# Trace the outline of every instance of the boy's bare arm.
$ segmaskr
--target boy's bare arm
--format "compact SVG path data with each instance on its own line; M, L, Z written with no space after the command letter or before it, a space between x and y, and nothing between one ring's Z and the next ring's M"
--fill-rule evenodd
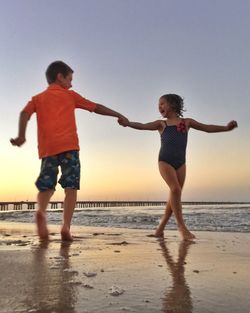
M29 116L26 112L22 111L20 114L19 121L19 125L18 136L15 138L10 139L10 142L15 146L20 146L24 144L26 140L25 136L26 132L26 129L29 118Z
M95 109L94 112L98 114L110 116L116 117L123 120L124 122L127 121L127 118L118 112L115 111L103 105L99 104L97 104Z

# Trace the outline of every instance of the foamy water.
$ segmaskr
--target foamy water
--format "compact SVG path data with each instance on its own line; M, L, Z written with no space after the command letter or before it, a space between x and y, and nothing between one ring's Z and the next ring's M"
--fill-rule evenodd
M216 231L231 232L250 232L250 204L222 204L214 205L208 204L204 205L196 204L192 205L183 205L183 212L185 220L190 230ZM72 224L77 225L127 228L140 229L154 229L158 224L165 207L114 207L106 208L102 208L76 209L73 217ZM11 211L7 212L0 212L0 220L19 222L34 222L34 211ZM59 210L56 211L48 210L48 222L52 224L61 224L62 212ZM176 229L174 218L171 219L168 225L168 229Z

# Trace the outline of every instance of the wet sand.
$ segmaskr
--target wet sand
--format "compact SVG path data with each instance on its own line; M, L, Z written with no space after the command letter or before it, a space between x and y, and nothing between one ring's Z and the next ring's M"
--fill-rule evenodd
M249 286L250 276L249 256L250 234L232 233L196 232L197 239L194 243L182 242L176 231L167 231L164 240L148 237L151 231L89 227L72 227L72 232L76 237L73 243L61 242L58 226L50 226L50 241L46 243L40 243L35 231L34 225L28 224L0 222L0 313L26 312L55 313L78 313L91 312L104 313L135 312L152 313L156 312L201 313L233 313L238 312L245 313L249 312L250 302Z

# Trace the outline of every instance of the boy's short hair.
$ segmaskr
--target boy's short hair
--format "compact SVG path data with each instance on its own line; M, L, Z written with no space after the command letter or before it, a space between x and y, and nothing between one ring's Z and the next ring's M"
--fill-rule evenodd
M166 94L160 97L163 98L168 102L171 107L176 113L179 116L183 116L183 111L185 111L184 106L184 101L182 97L176 94Z
M51 84L56 81L57 77L57 76L60 72L65 78L69 73L73 73L74 71L65 63L61 61L53 61L48 67L46 71L46 77L48 84Z

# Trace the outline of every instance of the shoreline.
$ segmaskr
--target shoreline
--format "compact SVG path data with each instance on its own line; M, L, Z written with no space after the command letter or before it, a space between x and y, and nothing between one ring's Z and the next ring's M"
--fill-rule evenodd
M83 313L88 312L109 313L132 312L155 313L159 312L200 313L217 312L221 313L248 312L250 304L249 293L249 256L250 235L246 233L220 233L202 231L196 232L197 238L194 243L180 241L177 231L172 230L166 231L164 241L146 236L153 232L148 230L81 226L72 226L72 232L76 239L71 243L62 242L59 235L60 225L49 225L51 240L46 243L40 243L37 237L34 224L5 222L0 221L0 265L2 269L0 289L1 294L0 303L2 313L27 312Z
M35 222L26 222L12 221L0 220L0 235L1 237L1 232L10 230L12 231L16 231L21 233L23 231L30 234L33 233L33 236L36 236L36 227ZM111 226L98 226L94 225L90 226L84 225L72 225L71 228L72 233L74 234L74 231L85 231L93 229L107 230L112 229L119 231L138 232L146 233L149 235L154 233L155 228L150 229L146 228L121 227ZM250 239L250 231L245 231L211 230L199 230L191 229L192 232L200 234L206 233L211 234L215 233L216 234L227 234L231 235L236 234L234 235L240 234L249 235ZM52 224L48 223L49 232L53 234L57 233L60 234L61 220L56 224ZM175 229L171 228L167 229L166 227L165 233L165 240L169 236L166 236L167 233L175 233L175 237L179 237L179 232ZM200 238L195 238L198 240Z

